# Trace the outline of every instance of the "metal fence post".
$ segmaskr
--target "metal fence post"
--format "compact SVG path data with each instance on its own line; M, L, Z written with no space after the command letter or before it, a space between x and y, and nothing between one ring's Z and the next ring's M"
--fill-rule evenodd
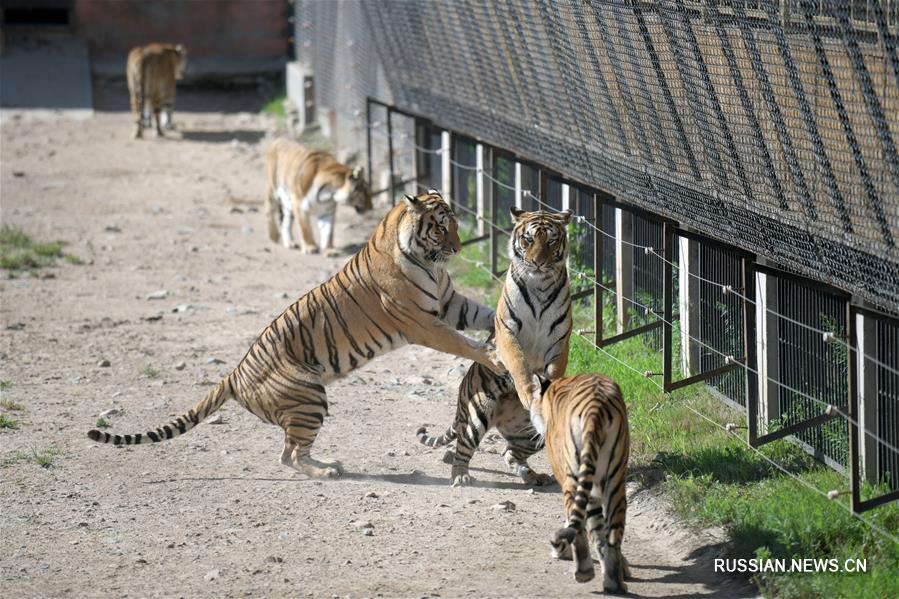
M856 324L851 302L846 302L847 344L850 351L847 357L848 384L847 412L849 432L849 468L851 499L851 508L853 512L858 513L861 501L860 492L859 467L859 442L858 419L858 371L856 365L856 361L852 359L851 354L853 350L858 353Z
M616 253L616 310L617 334L623 334L627 328L630 315L629 300L633 298L633 231L633 216L631 212L616 207L616 224L615 231Z
M686 377L696 374L701 370L700 357L700 346L694 340L699 338L700 313L700 279L690 274L699 272L699 242L680 235L677 239L679 247L679 292L678 296L681 352L681 374Z
M395 183L396 179L395 175L394 158L393 145L392 112L391 107L387 107L387 114L386 118L387 122L389 164L389 176L390 178L388 186L391 206L395 205Z
M481 236L485 235L485 221L486 219L485 208L491 204L489 197L492 191L492 186L489 185L486 176L486 171L492 171L492 164L489 147L482 144L476 144L476 210L478 217L476 225L477 235ZM490 219L492 220L496 218L491 210ZM490 231L492 237L492 226Z
M748 443L754 447L758 434L758 416L759 382L757 378L749 374L748 369L759 370L756 352L756 321L755 317L756 303L756 296L754 262L752 258L743 255L741 259L741 281L744 296L743 307L743 355L744 365L747 369L745 379L746 398L748 427Z
M514 169L515 204L517 208L521 209L523 206L522 172L522 167L521 163L516 161Z
M663 389L669 392L672 379L673 344L672 335L673 313L673 268L672 264L673 252L673 232L674 226L667 221L662 224L663 230L663 255L665 259L663 266L663 347Z
M862 430L878 431L878 369L866 364L865 355L877 355L877 331L876 320L862 313L855 313L856 337L853 341L857 350L849 359L856 361L857 375L857 389L859 400L858 421ZM860 453L861 469L866 480L871 483L877 483L879 476L878 442L874 437L863 433L860 440Z
M758 414L761 418L761 433L767 435L769 422L780 419L780 388L775 381L781 381L780 372L780 344L779 340L780 318L775 314L778 310L778 278L761 272L756 272L755 279L757 286L755 319L757 336L756 345L758 366L757 370L759 406ZM748 371L746 376L753 376Z
M453 202L452 167L451 163L452 155L452 137L449 131L444 130L441 134L441 191L451 206Z
M593 231L594 239L594 279L596 283L594 286L595 297L594 304L594 339L597 346L602 347L603 341L603 314L604 310L603 301L603 289L600 283L602 279L603 267L603 241L598 231L602 230L603 224L603 210L604 204L602 197L598 192L593 195L596 230Z

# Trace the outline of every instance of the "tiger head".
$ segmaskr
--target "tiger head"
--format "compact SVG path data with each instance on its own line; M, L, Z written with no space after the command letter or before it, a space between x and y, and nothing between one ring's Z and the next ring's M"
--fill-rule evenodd
M351 187L346 202L346 203L352 206L359 215L372 209L372 196L370 188L364 177L364 171L361 166L357 166L351 172L347 178L347 184Z
M401 220L399 235L400 243L403 250L428 263L443 264L452 256L461 250L461 242L458 232L458 223L452 210L436 189L429 189L427 193L414 197L410 195L404 195L406 217Z
M510 257L515 265L529 272L539 272L554 271L565 266L568 252L566 225L570 222L571 213L567 210L557 213L542 211L526 212L516 207L510 209L514 225L512 236L510 240Z
M187 51L184 45L178 44L172 47L175 59L175 80L181 80L187 65Z

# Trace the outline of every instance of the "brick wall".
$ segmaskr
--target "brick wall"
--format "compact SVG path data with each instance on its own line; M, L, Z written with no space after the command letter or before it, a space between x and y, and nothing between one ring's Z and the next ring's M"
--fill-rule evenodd
M188 49L192 69L201 71L258 68L264 65L282 65L288 55L288 0L75 0L72 23L74 31L88 42L94 64L102 71L105 65L123 71L125 58L132 47L152 42L183 43Z

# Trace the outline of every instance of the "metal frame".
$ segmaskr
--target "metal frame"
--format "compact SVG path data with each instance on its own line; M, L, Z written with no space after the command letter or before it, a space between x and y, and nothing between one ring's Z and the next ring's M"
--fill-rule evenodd
M597 284L573 295L572 300L594 295L594 325L595 345L603 347L662 327L663 333L663 373L648 373L663 376L663 391L669 392L710 379L744 366L758 372L759 367L756 349L755 286L756 273L797 281L808 287L840 297L846 302L848 343L852 354L857 352L855 315L862 314L875 319L884 319L899 325L899 318L853 304L851 295L830 285L769 265L757 264L755 254L680 227L679 223L641 208L621 202L608 193L583 184L518 155L463 133L462 136L491 150L494 166L499 158L510 159L536 170L539 183L535 195L542 198L548 177L593 193L596 229L603 229L603 206L609 205L661 224L663 233L663 315L661 319L607 338L603 334L603 289L600 285L603 260L603 242L598 232L594 231L594 250L593 263ZM673 350L672 325L680 316L674 313L673 243L679 236L724 250L740 258L743 302L743 356L725 365L673 382ZM859 513L899 499L899 489L865 500L861 500L861 475L859 469L859 398L857 361L850 358L848 362L849 471L852 512ZM757 447L824 423L840 415L836 413L823 413L770 433L759 435L759 380L747 371L745 392L746 396L747 440L750 446ZM456 133L426 118L369 97L366 105L368 164L371 177L371 106L376 105L386 108L388 135L392 133L392 115L396 113L414 119L416 131L422 126L441 129L451 134L451 142ZM490 269L497 277L498 232L511 233L488 221L488 232L462 243L468 245L487 241L490 245ZM388 188L373 193L390 192L393 199L395 192L392 134L388 142L391 182ZM498 209L497 183L492 181L493 191L490 195L490 212L495 223ZM402 180L400 185L419 180L421 164L416 160L416 172L413 178Z

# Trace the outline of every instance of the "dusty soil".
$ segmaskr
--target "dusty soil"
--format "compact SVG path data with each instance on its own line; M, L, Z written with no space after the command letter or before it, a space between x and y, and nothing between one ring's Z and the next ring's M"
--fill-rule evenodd
M423 422L440 429L452 419L457 385L466 366L460 359L411 346L379 359L329 388L331 413L315 446L318 458L342 460L348 474L334 481L307 480L278 464L282 434L230 402L221 410L222 424L203 424L187 435L159 445L122 449L92 444L85 435L103 411L116 433L142 432L191 407L237 361L270 319L341 266L347 257L304 256L268 242L260 198L264 187L262 153L274 124L253 112L177 112L180 133L168 139L131 140L130 116L123 112L100 113L81 123L59 117L38 121L5 114L2 125L2 221L20 226L39 240L62 240L87 263L44 270L53 278L24 277L0 280L1 378L12 382L2 399L23 405L23 412L1 411L20 421L20 429L0 431L0 571L4 596L476 596L583 596L601 592L599 580L578 586L567 563L550 560L548 538L562 520L558 487L530 490L504 468L497 440L488 439L473 462L477 486L452 489L441 452L420 447L413 433ZM641 596L743 596L755 594L749 586L715 575L710 564L721 540L689 530L670 516L662 499L650 492L632 492L624 550L633 567L632 593ZM372 229L379 215L359 217L347 211L339 214L338 245L359 244ZM549 470L542 454L531 461L539 471ZM508 500L516 507L508 512L492 507ZM49 458L49 466L38 465L35 455ZM146 299L164 289L164 299Z

